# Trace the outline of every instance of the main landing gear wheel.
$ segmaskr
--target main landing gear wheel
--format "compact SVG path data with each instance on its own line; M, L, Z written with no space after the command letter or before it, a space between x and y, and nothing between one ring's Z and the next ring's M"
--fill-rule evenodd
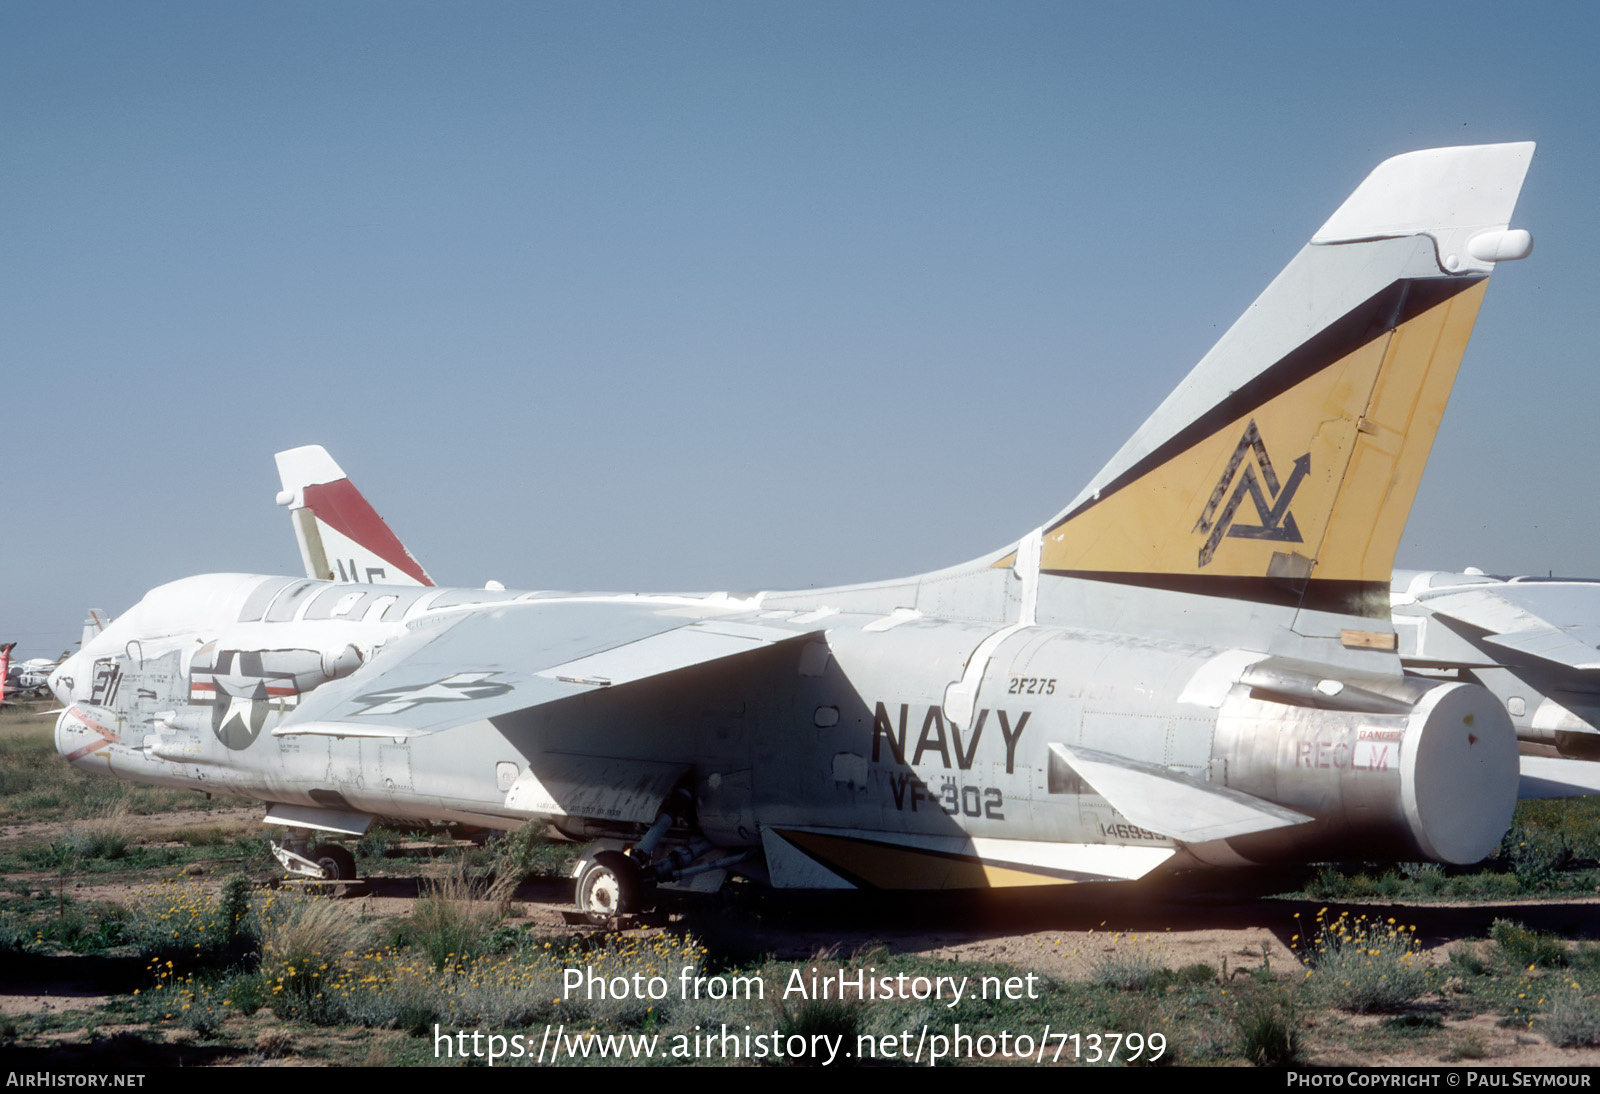
M604 924L617 917L645 911L643 896L646 886L636 863L623 852L609 850L598 852L577 878L575 902L578 911L595 924Z
M321 844L310 850L308 857L322 869L324 881L348 881L355 880L357 876L355 859L351 852L344 847L336 844Z

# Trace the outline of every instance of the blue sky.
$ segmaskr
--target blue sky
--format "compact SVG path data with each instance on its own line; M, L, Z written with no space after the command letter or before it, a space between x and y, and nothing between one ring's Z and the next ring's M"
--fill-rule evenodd
M1593 499L1597 318L1586 257L1600 252L1593 186L1600 175L1600 80L1590 62L1600 16L1583 5L755 4L68 3L0 5L0 374L4 374L7 479L0 631L27 655L58 653L90 605L120 612L156 583L207 570L291 573L299 566L270 455L294 444L324 443L441 582L539 588L672 589L799 587L914 573L976 555L1038 524L1071 498L1377 161L1412 148L1528 138L1540 142L1515 222L1535 233L1535 255L1497 272L1400 552L1401 566L1600 575L1600 515Z

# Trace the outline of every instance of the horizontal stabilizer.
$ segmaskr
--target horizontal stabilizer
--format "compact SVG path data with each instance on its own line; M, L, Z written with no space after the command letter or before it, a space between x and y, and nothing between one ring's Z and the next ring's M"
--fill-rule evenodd
M1186 843L1197 843L1310 822L1313 818L1271 802L1170 771L1165 768L1090 749L1051 743L1052 767L1059 761L1075 772L1098 794L1135 825Z
M1519 800L1587 796L1600 794L1600 762L1523 755L1519 759L1520 778L1518 794Z
M930 890L1019 887L1138 879L1172 858L1174 849L1161 846L1127 846L912 834L842 829L790 828L763 828L763 846L774 883L783 888L845 888Z

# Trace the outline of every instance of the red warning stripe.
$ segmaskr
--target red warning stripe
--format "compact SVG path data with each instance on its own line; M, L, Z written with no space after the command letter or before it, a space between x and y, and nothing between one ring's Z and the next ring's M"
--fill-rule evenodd
M74 716L84 727L94 730L102 739L84 746L72 752L65 757L69 763L115 743L120 743L120 738L111 730L89 717L78 705L72 705L65 714Z

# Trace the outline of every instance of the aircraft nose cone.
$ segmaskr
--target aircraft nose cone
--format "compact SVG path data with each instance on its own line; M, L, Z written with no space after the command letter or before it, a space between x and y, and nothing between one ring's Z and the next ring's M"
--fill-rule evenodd
M98 771L106 770L102 749L115 740L91 724L89 718L73 706L59 715L55 728L54 741L58 754L75 766Z

